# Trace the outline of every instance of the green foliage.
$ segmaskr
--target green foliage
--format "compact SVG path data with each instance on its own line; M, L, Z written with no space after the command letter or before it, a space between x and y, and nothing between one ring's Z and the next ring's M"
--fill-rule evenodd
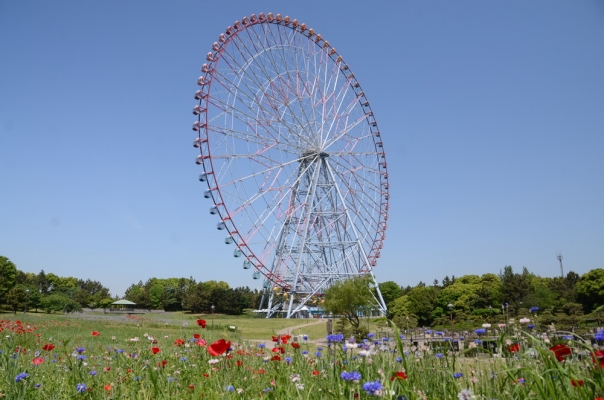
M10 261L7 257L0 256L0 302L4 301L7 294L9 290L15 286L16 282L17 274L17 270L15 264Z
M576 284L576 291L578 300L582 303L585 311L589 312L598 307L604 305L604 269L601 268L592 270L582 276Z
M325 291L325 299L323 306L327 313L331 312L334 315L341 315L348 319L354 330L358 329L360 324L359 315L366 315L375 301L370 289L370 281L368 277L365 276L361 277L357 277L337 282Z
M81 305L77 302L66 295L61 293L57 293L55 294L51 294L42 298L40 307L47 313L58 312L64 312L68 313L72 312L81 311L82 309Z
M382 295L384 302L389 309L393 301L403 295L403 291L399 284L393 281L386 281L388 282L379 283L378 286Z

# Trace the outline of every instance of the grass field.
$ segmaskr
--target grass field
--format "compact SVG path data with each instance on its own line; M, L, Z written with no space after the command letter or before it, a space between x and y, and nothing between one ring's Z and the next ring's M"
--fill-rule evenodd
M568 339L558 343L550 343L517 326L514 335L497 338L498 353L494 356L469 343L472 353L453 353L444 349L415 348L403 345L395 332L385 339L371 334L361 343L349 343L341 336L332 336L327 344L325 325L314 320L291 320L166 313L152 313L128 317L94 312L67 315L25 314L0 314L0 397L12 399L222 399L231 397L241 399L365 399L380 398L401 400L494 399L561 399L604 400L604 352L590 347L588 343ZM281 329L309 335L309 339L322 339L319 343L301 340L297 342L285 337L282 342L274 342L271 337ZM200 317L208 323L205 329L196 323ZM369 329L375 333L377 326L369 324ZM237 326L233 332L228 326Z

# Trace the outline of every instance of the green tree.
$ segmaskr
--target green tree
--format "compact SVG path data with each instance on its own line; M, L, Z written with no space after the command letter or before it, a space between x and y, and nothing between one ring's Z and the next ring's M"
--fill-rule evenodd
M392 302L398 298L402 296L403 292L402 288L396 282L392 281L386 281L388 282L379 283L378 286L382 295L382 297L387 307L390 308Z
M42 298L41 303L41 307L44 311L48 313L57 312L70 312L81 311L81 305L66 295L62 293L54 293L56 294L51 294Z
M24 311L26 307L27 297L26 288L23 284L18 284L11 288L8 292L6 296L6 302L11 308L15 314L18 310Z
M593 269L582 276L576 284L575 288L579 302L582 303L584 311L589 312L598 307L604 305L604 269Z
M330 312L336 315L342 315L349 321L355 332L358 331L360 323L359 315L366 315L375 302L375 300L370 288L370 282L368 277L364 276L349 279L337 282L325 291L325 297L323 307L328 313Z
M0 302L4 301L9 290L14 287L16 283L17 273L17 269L14 263L13 263L6 257L0 255Z

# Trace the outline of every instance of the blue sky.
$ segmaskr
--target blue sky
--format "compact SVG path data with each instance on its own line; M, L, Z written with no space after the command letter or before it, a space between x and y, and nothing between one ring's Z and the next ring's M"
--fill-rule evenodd
M378 282L393 280L405 286L453 275L497 273L507 264L549 277L559 273L556 252L563 252L565 268L581 274L604 265L604 2L535 1L392 1L370 2L334 1L322 3L267 1L204 2L200 1L0 2L0 254L9 257L20 270L99 280L120 296L130 284L153 277L193 276L196 280L225 280L232 286L259 287L224 243L199 182L191 131L193 99L200 67L213 42L226 27L247 14L272 11L296 18L323 35L342 55L360 81L377 117L388 159L391 195L389 227L381 258L375 272Z

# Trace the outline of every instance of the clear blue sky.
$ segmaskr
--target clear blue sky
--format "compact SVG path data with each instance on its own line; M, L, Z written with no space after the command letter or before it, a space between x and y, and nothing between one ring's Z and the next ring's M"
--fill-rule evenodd
M372 104L383 138L388 159L391 193L389 228L376 274L378 282L393 280L404 286L450 275L497 273L507 264L519 269L525 266L542 277L558 275L557 252L563 251L565 268L581 274L604 264L604 1L332 1L320 3L271 1L183 1L157 1L0 1L0 254L9 257L20 270L99 280L120 296L130 284L153 277L193 277L198 280L225 280L232 286L259 287L224 243L197 177L191 127L196 81L206 53L226 27L247 14L272 11L293 17L313 28L333 45L351 67Z

